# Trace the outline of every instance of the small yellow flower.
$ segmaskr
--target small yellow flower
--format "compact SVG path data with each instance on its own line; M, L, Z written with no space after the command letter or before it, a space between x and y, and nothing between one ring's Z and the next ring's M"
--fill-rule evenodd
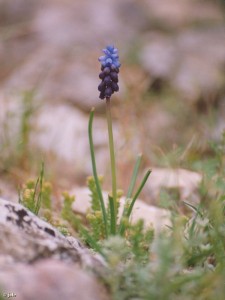
M52 190L52 184L50 182L46 181L45 183L44 181L43 188L46 192L51 192Z
M97 219L101 219L102 218L102 214L101 211L95 211L95 215Z
M34 189L30 189L28 188L26 189L25 189L23 193L23 197L25 201L32 199L34 195Z
M36 185L35 180L31 179L30 179L25 183L24 188L33 189L35 188L35 183Z

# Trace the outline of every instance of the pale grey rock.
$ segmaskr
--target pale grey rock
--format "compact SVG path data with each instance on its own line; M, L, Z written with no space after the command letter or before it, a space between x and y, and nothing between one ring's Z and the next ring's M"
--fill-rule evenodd
M101 54L101 50L107 44L117 41L117 46L125 51L128 41L132 39L142 27L145 22L145 10L133 0L117 1L102 0L97 4L86 0L81 2L68 1L64 2L47 0L43 6L39 5L28 25L31 34L27 35L25 41L15 40L15 44L13 48L20 49L21 45L28 44L25 48L24 53L20 53L19 57L22 62L13 72L9 72L5 81L1 84L1 88L6 92L14 91L16 93L26 90L35 89L38 97L48 102L65 101L71 102L83 110L89 112L92 106L102 110L105 102L98 99L99 95L97 88L100 82L98 76L100 69L98 58ZM120 80L120 93L117 93L115 97L123 95L123 87L122 80ZM7 48L3 42L2 57L7 56ZM130 26L126 26L128 17ZM131 13L133 16L130 20Z
M224 26L205 30L195 30L197 31L188 30L182 33L178 36L177 43L180 55L180 66L176 74L172 80L172 85L178 89L187 99L198 99L201 95L209 101L219 93L225 84L224 74L225 58L225 31Z
M88 137L88 116L72 105L66 104L46 104L42 103L35 97L32 105L36 108L30 117L29 124L29 149L33 151L37 151L36 159L44 158L46 165L51 164L52 169L59 173L67 179L71 176L80 177L86 177L92 173L92 169L90 155L90 149ZM22 96L8 95L2 93L0 103L1 107L0 114L0 137L2 157L12 160L18 153L18 146L21 141L21 125L24 108ZM96 114L93 123L93 138L94 142L96 159L100 173L105 174L109 164L108 141L107 122L105 118L100 117ZM123 141L121 137L121 129L115 120L113 127L116 150L120 148Z
M84 55L80 50L78 53L68 54L53 47L47 46L34 51L18 70L9 76L2 88L6 94L11 94L9 93L19 94L25 91L35 90L35 95L37 99L45 100L49 103L54 103L62 101L72 103L82 110L89 112L92 107L94 106L99 109L103 109L105 103L99 99L99 93L97 89L100 82L98 75L101 66L93 66L92 61L84 61ZM99 54L96 53L96 57L93 57L93 62L97 61L98 56L102 53L99 50Z
M35 263L31 265L25 265L20 263L16 263L11 266L1 266L0 273L0 277L1 291L2 295L14 295L11 299L26 300L37 300L41 299L54 300L73 300L71 299L87 300L91 299L96 300L104 300L109 299L105 288L98 282L97 278L81 269L80 267L63 263L63 262L50 259L46 259L46 260Z
M92 252L81 244L79 240L71 236L64 236L55 228L32 213L20 204L11 202L0 198L0 278L1 294L5 297L14 297L21 300L50 299L84 299L108 299L108 294L105 288L98 279L106 264L103 258L99 255Z
M31 25L31 21L35 15L40 6L42 5L43 1L31 0L29 2L29 6L27 0L17 0L13 2L5 0L0 0L0 24L1 28L0 47L0 63L1 67L0 72L0 83L2 83L8 76L11 72L14 72L17 67L21 66L21 62L28 57L30 53L34 51L38 45L38 43L35 37L36 36L32 29Z
M71 106L65 105L44 105L34 119L34 125L36 129L35 133L31 138L31 143L42 150L45 154L52 153L55 155L61 165L70 170L75 170L76 174L90 175L92 171L90 156L90 150L88 136L88 116ZM109 160L108 153L108 142L107 123L105 119L99 117L95 117L93 123L93 138L96 151L96 160L98 163L98 168L102 174L105 172L107 164ZM120 141L120 135L117 124L114 124L114 139ZM117 142L117 147L119 147L121 143Z
M86 53L80 49L72 51L72 49L68 55L67 51L57 49L52 46L46 46L34 51L18 70L8 77L2 88L5 94L12 95L12 93L16 94L20 94L25 91L35 90L35 98L48 103L57 103L62 102L72 104L81 110L89 113L92 107L94 107L100 111L104 110L105 102L99 99L98 85L100 84L100 80L98 76L100 72L100 65L97 60L101 54L101 47L97 53L93 48L91 55L92 59L85 60ZM120 78L120 89L119 93L115 94L115 98L121 97L124 93L125 90L122 78Z
M160 34L156 33L156 34L151 35L149 39L151 42L145 46L143 48L141 51L140 60L144 68L149 71L150 75L154 77L164 79L168 79L173 71L176 60L177 59L175 55L176 51L170 37L160 37Z
M37 11L38 5L39 5L41 1L32 0L28 0L30 5L27 5L27 0L18 0L13 3L10 1L5 0L1 0L0 5L0 9L1 23L6 23L11 24L15 22L18 22L24 19L30 18L33 14L36 9Z
M99 0L97 6L95 2L91 2L87 0L84 0L80 2L68 1L64 2L58 1L49 1L38 13L33 23L35 30L44 42L56 46L54 47L67 48L85 46L90 47L90 45L98 45L102 43L111 43L114 41L125 44L131 40L145 24L147 20L146 12L142 4L132 0L126 0L122 2L118 0L113 1L107 0ZM82 48L88 53L90 49ZM129 18L129 26L126 25Z
M184 0L180 1L172 0L169 1L165 0L143 0L146 6L146 10L148 11L151 22L154 26L154 23L159 24L166 29L176 29L195 24L216 23L223 21L223 14L221 9L218 3L213 3L209 1L202 4L202 1L196 1Z
M146 184L144 191L146 195L149 195L150 199L154 200L154 202L158 202L160 195L161 190L167 190L168 192L172 190L177 190L180 196L180 200L192 202L190 203L195 204L199 203L198 189L202 180L202 175L196 172L191 171L183 169L175 169L157 168L153 168L149 179Z
M17 263L17 262L30 263L47 258L52 258L66 262L80 265L84 267L95 268L96 271L103 266L103 261L99 257L92 254L76 239L72 237L68 238L64 236L55 228L48 223L42 220L21 205L0 198L0 237L1 235L0 244L0 261L4 261L5 256L10 261Z
M217 26L216 28L206 29L184 30L175 35L168 36L155 32L149 36L150 42L145 45L140 53L140 60L143 66L149 73L152 79L160 79L166 81L186 99L192 102L198 101L200 97L204 97L208 102L218 96L225 85L224 76L225 54L225 31L223 26Z
M164 209L151 205L147 204L141 200L137 199L134 206L131 216L131 222L134 223L140 219L144 220L145 227L153 227L156 233L157 234L166 228L166 226L171 226L171 215L169 210ZM75 195L75 200L72 206L73 210L78 213L84 215L87 213L90 208L90 192L87 188L83 188L75 187L69 193ZM119 215L121 217L125 202L125 198L123 196L120 200ZM108 195L106 191L103 192L103 196L106 206L108 203Z

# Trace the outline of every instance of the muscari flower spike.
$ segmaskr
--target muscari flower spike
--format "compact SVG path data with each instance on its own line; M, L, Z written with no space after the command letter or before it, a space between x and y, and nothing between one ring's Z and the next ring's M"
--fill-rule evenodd
M98 89L100 92L99 98L102 99L106 98L110 98L113 93L118 91L119 90L118 81L118 77L119 69L121 65L119 61L118 50L118 49L111 45L103 49L104 56L99 57L99 60L101 64L101 73L99 74L99 78L103 81L99 84Z

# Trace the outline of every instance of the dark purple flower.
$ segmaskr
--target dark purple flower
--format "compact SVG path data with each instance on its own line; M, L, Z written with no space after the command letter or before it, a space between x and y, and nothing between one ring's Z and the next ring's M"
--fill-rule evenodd
M119 90L118 81L118 77L119 69L121 65L119 61L118 50L118 49L113 46L108 46L104 49L103 50L104 56L99 57L99 61L101 62L101 71L102 71L99 75L99 77L102 81L98 87L99 92L100 90L100 96L98 96L102 99L106 98L110 98L113 93L118 91Z

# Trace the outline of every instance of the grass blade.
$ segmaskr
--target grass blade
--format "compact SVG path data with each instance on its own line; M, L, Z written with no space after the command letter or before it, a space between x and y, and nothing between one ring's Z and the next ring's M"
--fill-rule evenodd
M148 178L151 173L151 170L148 170L145 175L137 191L134 196L130 205L127 212L126 216L129 218L131 213L136 200L137 200L137 199L143 188Z
M136 182L139 169L142 157L142 154L139 154L136 161L133 172L130 183L128 190L127 197L125 198L131 198L132 196L132 195L135 185Z
M35 214L38 215L41 205L42 199L42 187L43 183L44 171L44 163L42 162L41 170L40 175L40 176L37 181L35 189L35 194L36 192L38 181L40 181L39 188L39 192L37 202L35 206Z
M138 172L139 170L142 157L142 154L139 154L135 163L135 164L132 175L130 183L127 194L125 202L123 211L119 228L119 232L120 234L125 231L124 230L123 218L126 214L127 210L127 206L126 204L129 198L130 199L132 197L133 191L136 183Z
M130 206L126 210L124 214L124 218L125 216L128 220L130 216L134 205L145 184L148 178L151 173L151 170L148 170L145 175L140 185L131 202ZM123 235L125 231L125 226L123 222L123 217L122 217L119 231L120 235L124 236Z
M111 230L111 234L115 235L116 233L116 214L114 205L114 201L113 196L112 198L109 194L108 196L110 208L110 222Z

